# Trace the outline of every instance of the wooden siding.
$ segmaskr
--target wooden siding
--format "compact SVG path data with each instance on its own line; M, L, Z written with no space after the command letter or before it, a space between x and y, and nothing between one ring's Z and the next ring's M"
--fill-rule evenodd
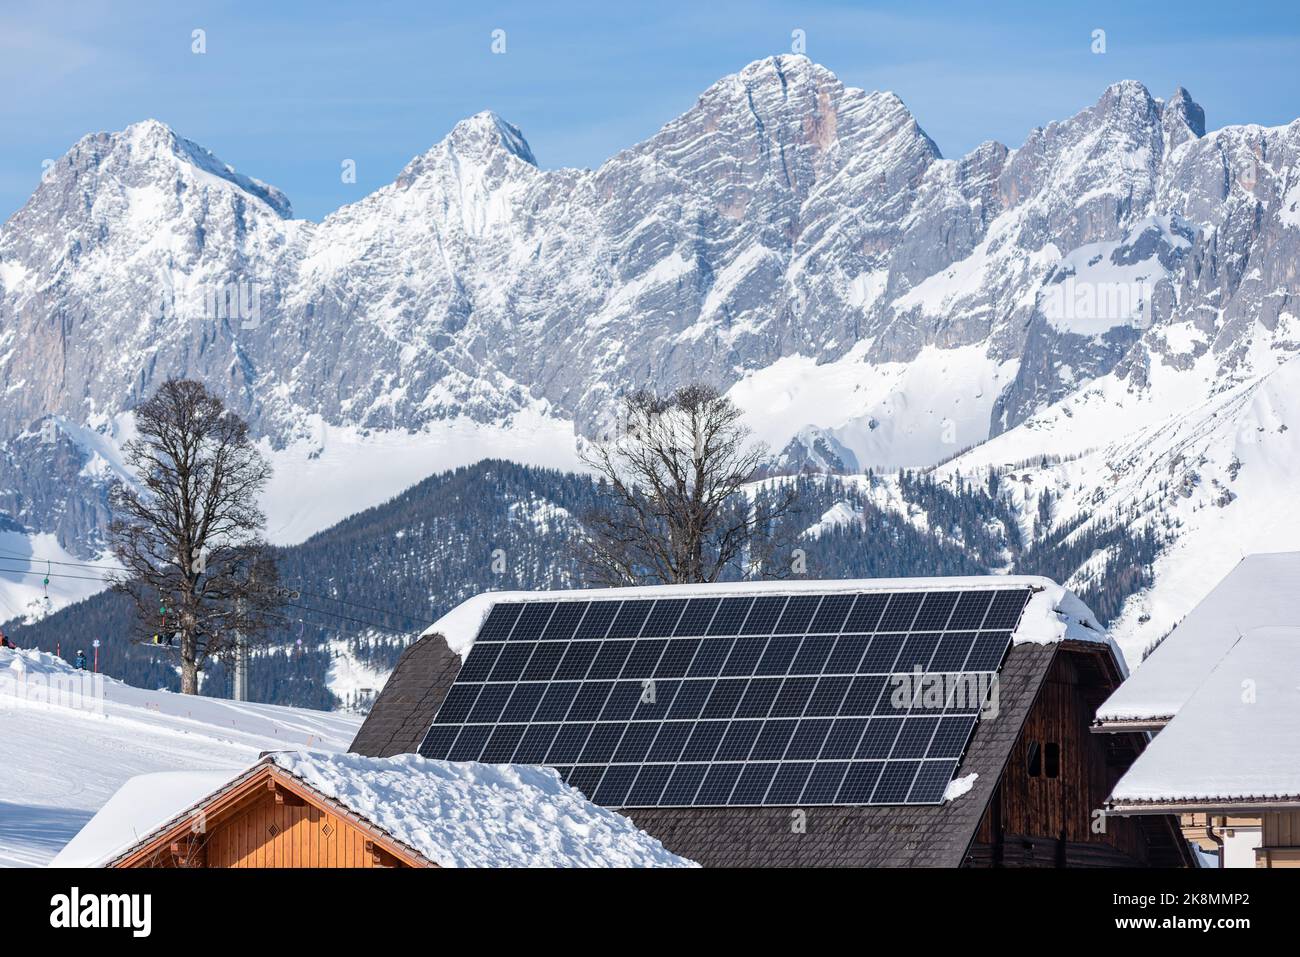
M429 863L359 818L267 766L227 793L218 794L204 806L202 816L192 816L156 835L146 846L125 856L116 866L134 867L265 868L369 868L425 866Z
M1287 811L1263 814L1261 822L1261 846L1271 848L1300 848L1300 811Z
M1260 847L1256 849L1256 867L1274 869L1295 869L1300 868L1300 849L1277 849Z
M1282 811L1262 814L1261 819L1261 843L1255 852L1257 868L1300 868L1300 811Z
M977 832L970 863L1015 866L1065 866L1148 865L1148 833L1143 824L1127 818L1106 817L1104 833L1093 831L1098 812L1127 766L1128 735L1094 735L1089 729L1096 707L1099 689L1096 675L1082 670L1096 667L1082 653L1058 653L1007 761L1007 766ZM1059 769L1056 777L1048 777L1048 744L1059 747ZM1038 775L1028 773L1033 748L1038 748Z
M207 866L214 868L288 868L311 867L340 868L369 868L393 865L376 863L375 854L367 852L368 836L347 822L311 804L294 805L277 803L275 795L268 792L253 801L237 815L215 827L206 842Z

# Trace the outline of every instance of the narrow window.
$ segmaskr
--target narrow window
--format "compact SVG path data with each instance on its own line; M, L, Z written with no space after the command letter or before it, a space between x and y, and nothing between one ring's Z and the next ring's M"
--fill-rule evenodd
M1036 777L1040 776L1041 770L1041 754L1039 742L1033 740L1029 745L1027 757L1027 772L1030 777Z
M1045 745L1044 766L1045 776L1049 778L1058 778L1060 770L1060 751L1059 744L1055 743L1049 743Z

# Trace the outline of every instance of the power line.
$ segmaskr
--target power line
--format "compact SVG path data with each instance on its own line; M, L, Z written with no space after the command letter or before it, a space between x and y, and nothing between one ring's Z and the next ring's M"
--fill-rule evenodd
M354 618L323 610L289 602L285 605L321 615L364 625L389 634L408 635L410 632L395 631L390 628L366 620Z
M419 614L410 613L402 610L384 609L336 597L308 592L294 588L301 595L334 602L414 622L433 620L438 616L430 610ZM109 571L129 571L125 566L70 562L53 560L36 556L22 556L10 550L0 549L6 555L0 555L0 561L22 561L31 564L47 563L45 564L90 569L101 569ZM78 578L85 580L97 580L59 572L49 577ZM13 554L14 558L4 557Z
M396 630L387 625L381 625L368 620L351 617L322 609L290 602L283 602L284 606L293 607L308 612L339 620L363 625L388 634L401 635L409 635L409 629L404 631ZM0 573L7 573L33 577L45 577L61 578L100 582L106 584L110 583L108 580L96 577L51 573L36 572L0 567ZM320 623L312 622L319 627Z
M51 573L9 568L0 568L0 572L35 577L62 578L101 582L107 584L111 584L111 580L98 576L88 576L72 575L64 573ZM12 560L0 557L0 561L10 561Z

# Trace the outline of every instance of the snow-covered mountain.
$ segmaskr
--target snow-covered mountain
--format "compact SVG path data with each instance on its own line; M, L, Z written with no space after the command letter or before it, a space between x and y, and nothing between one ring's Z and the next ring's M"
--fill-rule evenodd
M963 470L1083 445L1099 450L1069 464L1088 494L1057 503L1059 522L1079 508L1147 501L1147 487L1110 477L1113 454L1129 462L1165 462L1162 443L1188 414L1206 417L1197 457L1235 455L1216 405L1237 394L1272 395L1262 383L1300 349L1296 300L1300 279L1300 126L1206 129L1204 113L1183 89L1160 101L1135 81L1116 83L1079 114L1036 131L1016 150L991 141L958 159L945 159L896 95L855 90L803 56L757 61L709 88L689 111L594 170L540 169L520 130L489 112L465 120L387 186L317 223L293 219L286 198L154 121L82 139L53 167L27 204L0 229L0 511L86 555L104 516L97 490L130 423L122 413L169 374L196 375L222 391L277 451L282 487L271 494L272 530L293 541L434 471L489 453L558 466L572 461L570 436L608 428L620 392L703 379L729 389L787 468L839 470L930 465L999 437L945 467ZM1231 498L1222 509L1273 509L1295 449L1294 426L1253 470L1252 506ZM329 481L309 510L295 490ZM1287 545L1281 526L1251 544Z

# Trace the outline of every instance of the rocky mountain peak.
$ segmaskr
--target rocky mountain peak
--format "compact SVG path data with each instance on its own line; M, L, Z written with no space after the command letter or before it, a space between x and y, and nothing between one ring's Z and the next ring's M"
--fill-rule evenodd
M49 168L30 200L14 217L11 224L21 230L23 221L47 221L52 214L77 220L111 214L113 209L125 202L125 191L155 190L160 202L183 202L186 195L205 194L214 189L225 196L225 202L251 203L278 219L291 219L293 214L289 200L278 188L238 172L208 149L177 134L171 127L155 119L146 119L115 132L103 132L85 135Z
M1098 101L1095 108L1096 112L1112 121L1128 119L1141 123L1154 123L1159 115L1159 105L1143 83L1135 80L1123 80L1109 86Z
M508 122L492 111L483 111L457 123L445 140L457 153L483 154L501 150L532 166L537 165L533 152L519 128Z
M124 149L130 162L143 165L166 161L187 166L201 173L217 177L264 203L283 219L292 218L292 207L287 197L276 187L237 172L234 167L217 157L211 150L179 135L167 124L152 118L129 125L119 133L107 135L113 150Z
M416 157L404 168L395 181L397 186L404 189L429 176L440 177L449 175L458 180L477 179L481 170L489 181L499 183L521 172L536 172L537 164L531 149L520 129L491 111L483 111L458 122L446 136L426 152Z
M1167 127L1171 119L1176 119L1182 122L1195 137L1199 138L1205 136L1205 116L1204 109L1193 100L1189 92L1180 85L1166 104L1164 112Z
M1078 114L1035 131L1014 151L992 141L946 162L896 94L857 90L805 56L759 59L709 87L689 110L593 170L540 170L521 131L490 111L467 117L388 185L314 224L284 221L288 201L155 120L80 140L20 215L0 229L0 386L14 397L0 408L0 443L53 412L80 423L87 411L112 417L167 375L194 375L214 385L274 443L312 438L315 420L331 428L414 432L462 419L502 433L539 414L596 435L623 390L706 381L751 398L768 444L797 468L930 464L1020 423L1113 370L1127 354L1148 360L1152 328L1199 322L1174 333L1163 353L1191 363L1199 351L1248 343L1255 317L1291 336L1295 256L1294 196L1284 193L1262 213L1244 197L1264 197L1296 169L1297 136L1282 129L1232 128L1199 140L1204 114L1183 90L1162 104L1135 80L1116 84ZM213 291L256 281L261 324L244 325L204 311ZM194 296L197 308L153 309L162 280ZM1098 290L1131 296L1126 306L1085 298ZM1199 320L1208 306L1225 311L1223 330ZM1225 185L1223 149L1236 158Z

